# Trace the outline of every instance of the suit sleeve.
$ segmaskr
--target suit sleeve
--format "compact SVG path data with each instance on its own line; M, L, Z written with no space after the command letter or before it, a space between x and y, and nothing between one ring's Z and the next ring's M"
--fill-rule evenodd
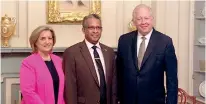
M123 61L122 63L123 59L122 61L121 50L121 44L122 36L121 36L118 43L117 54L116 61L116 65L117 79L117 98L118 102L121 102L121 100L123 96L122 92L123 90L123 80L122 75L123 77L122 73L123 69Z
M117 79L116 66L115 54L113 51L113 73L112 86L112 104L117 104Z
M166 104L177 104L177 99L178 89L178 85L177 70L177 59L175 54L175 50L171 39L170 40L168 43L166 48L165 63L166 71L165 69L166 73L166 81L167 93Z
M66 104L77 104L77 87L76 78L75 67L75 63L74 54L73 56L72 52L68 51L70 50L68 49L64 52L63 57L63 68L65 75L65 92L64 90L65 100Z
M37 82L35 77L35 73L34 70L31 65L28 64L30 63L26 63L28 62L24 60L21 65L20 70L20 85L21 93L22 93L25 104L44 104L42 100L41 100L39 96L35 91L36 84Z

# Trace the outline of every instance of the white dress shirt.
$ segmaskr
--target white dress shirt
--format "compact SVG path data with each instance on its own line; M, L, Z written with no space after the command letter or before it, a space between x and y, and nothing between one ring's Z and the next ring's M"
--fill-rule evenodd
M143 35L142 34L138 32L137 41L137 56L138 58L139 49L140 45L143 40L142 39ZM145 53L147 48L152 32L154 30L152 29L149 33L145 35L145 39L146 37L145 42Z
M97 65L96 66L96 62L94 58L94 53L93 55L94 49L92 47L95 45L89 42L85 39L85 42L89 51L93 61L95 68L97 76L97 77L100 85L100 77ZM106 77L105 64L103 54L101 48L99 44L99 42L94 46L98 46L97 47L96 49L98 53L102 64L105 77Z

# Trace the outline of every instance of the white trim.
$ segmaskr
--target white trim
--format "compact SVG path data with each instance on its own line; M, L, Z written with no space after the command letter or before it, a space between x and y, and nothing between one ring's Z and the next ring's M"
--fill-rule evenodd
M194 5L195 1L190 1L190 17L189 24L190 22L189 27L189 94L192 95L193 95L193 53L194 47L193 49L194 45Z
M6 91L5 95L6 101L5 99L5 104L11 104L11 85L14 84L19 84L20 82L19 78L6 78L5 81L5 87Z

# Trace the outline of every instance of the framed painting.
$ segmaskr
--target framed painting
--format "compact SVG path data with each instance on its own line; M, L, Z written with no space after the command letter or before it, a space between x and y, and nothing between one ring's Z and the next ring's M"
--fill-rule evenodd
M94 13L99 15L100 17L101 13L101 1L99 0L86 0L88 1L82 0L62 0L56 1L52 0L48 0L47 3L47 22L48 24L65 23L80 23L86 15Z

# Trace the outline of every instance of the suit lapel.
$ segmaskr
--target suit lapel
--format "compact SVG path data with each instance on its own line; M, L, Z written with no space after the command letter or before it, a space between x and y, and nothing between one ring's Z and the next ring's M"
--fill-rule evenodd
M155 51L153 49L155 45L155 37L156 33L155 35L155 30L154 28L150 38L146 51L144 55L143 60L141 66L142 67L145 63L149 57L152 52L153 51Z
M132 43L131 47L132 45L131 49L133 61L134 65L136 68L137 69L138 69L137 60L137 34L138 36L137 31L135 31L131 34L132 36Z
M42 73L44 73L44 75L47 80L47 84L53 85L52 84L53 82L52 81L52 77L50 72L45 62L39 54L38 53L34 55L36 55L36 61L37 59L36 63L38 64L38 68L40 68ZM54 86L52 86L52 87L53 87Z
M50 102L54 102L55 98L54 100L54 96L51 91L54 89L53 86L53 81L52 76L45 62L40 55L40 54L37 53L35 57L36 61L35 63L36 63L39 69L41 69L40 72L44 74L44 79L46 80L44 85L45 87L50 86L49 88L45 90L45 94L49 94L47 95L51 96Z
M99 86L99 84L97 76L95 69L94 64L88 49L85 42L83 42L85 41L81 42L80 48L82 48L80 50L85 60L85 61L87 64L94 79L97 85Z
M40 68L41 66L42 71L46 72L48 73L44 75L49 75L52 79L52 77L46 64L45 63L45 62L40 55L41 54L36 53L36 55L38 59L38 61L37 61Z
M103 55L105 64L105 68L106 72L105 70L106 80L106 84L108 80L109 71L110 73L109 68L109 53L108 53L106 48L101 44L100 45ZM103 63L102 62L102 64L103 64Z

